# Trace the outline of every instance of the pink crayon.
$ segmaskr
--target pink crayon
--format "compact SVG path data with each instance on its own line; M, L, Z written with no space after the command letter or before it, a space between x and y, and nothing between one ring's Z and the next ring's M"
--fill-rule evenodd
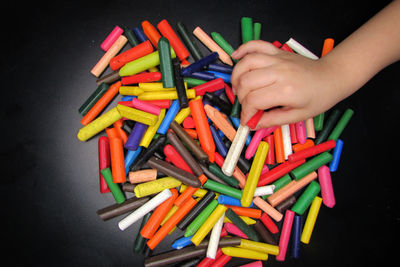
M231 223L227 222L226 222L224 226L225 230L229 233L243 238L248 239L248 237L235 225Z
M276 257L277 262L278 261L284 261L285 259L286 254L291 232L294 216L294 212L288 209L289 210L286 210L283 224L280 237L279 244L279 253Z
M274 126L276 127L264 128L257 130L252 138L250 143L247 148L245 154L245 158L248 159L249 159L254 156L255 153L261 140L265 137L273 132L277 127L278 126Z
M123 31L119 26L115 26L115 27L113 30L106 38L102 43L100 46L106 53L108 50L114 43L123 32Z
M323 202L325 206L331 208L335 206L335 198L332 183L331 176L329 168L325 165L321 166L318 170L318 177L321 189L321 193Z
M297 139L300 144L304 144L306 142L307 138L306 129L305 130L305 125L304 121L300 121L295 124L296 132Z
M161 109L159 106L146 102L139 100L136 98L131 99L132 107L149 113L153 114L158 116L160 114L161 110Z

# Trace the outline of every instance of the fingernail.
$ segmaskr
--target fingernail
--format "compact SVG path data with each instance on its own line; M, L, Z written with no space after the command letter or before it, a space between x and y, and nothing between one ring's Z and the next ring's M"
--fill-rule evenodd
M231 57L236 57L237 54L237 50L235 50L235 51L231 53Z

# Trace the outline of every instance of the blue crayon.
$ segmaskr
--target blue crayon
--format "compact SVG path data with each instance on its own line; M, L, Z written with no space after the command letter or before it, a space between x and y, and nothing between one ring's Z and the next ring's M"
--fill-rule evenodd
M292 254L293 258L297 258L296 259L300 257L300 245L301 245L300 241L301 237L301 233L302 229L301 228L301 224L302 216L298 215L295 215L293 223L292 232Z
M202 80L209 81L213 80L215 79L215 75L213 73L207 72L194 72L190 74L189 77Z
M225 145L223 141L222 140L221 136L219 135L217 131L213 125L210 125L210 129L212 134L213 140L214 138L215 145L220 155L225 158L228 152L228 150Z
M233 124L236 128L237 129L239 127L240 123L240 119L235 117L230 116L230 118ZM251 138L250 133L247 137L246 142L247 147L249 145L251 141Z
M194 236L193 235L186 237L182 237L178 239L171 245L173 249L179 250L180 249L192 244L191 238Z
M212 93L215 94L213 95L220 96L223 92L224 94L225 89L224 88L219 90L218 90Z
M220 78L221 78L227 83L231 83L231 75L229 74L219 72L211 71L207 71L210 73L214 74L215 78L215 79Z
M161 134L165 134L169 128L170 124L175 117L179 111L180 107L179 102L178 100L174 100L171 105L166 114L162 122L157 131L157 133Z
M121 99L121 101L130 101L135 98L137 98L137 96L123 96Z
M184 76L188 76L195 72L197 72L203 70L203 68L207 66L211 63L218 59L219 55L217 52L213 52L207 56L197 61L196 61L185 68L184 67L181 71L181 75Z
M214 63L212 63L208 65L208 70L211 71L215 71L217 72L231 74L233 70L233 67L225 65L218 64Z
M146 36L141 28L141 27L138 26L138 27L133 28L133 31L140 43L147 41L148 40L147 36Z
M242 207L240 199L238 199L225 195L220 194L217 200L219 204L222 204L236 206ZM252 207L253 206L253 202L250 203L252 204L248 207Z
M125 165L125 169L127 175L128 174L131 164L134 162L141 152L142 151L142 147L140 145L135 151L131 150L128 150L125 156L125 162L124 160Z
M330 172L335 172L338 168L339 163L342 150L343 146L343 141L340 139L339 139L336 141L336 145L334 149L332 157L333 157L332 162L331 160L329 168Z

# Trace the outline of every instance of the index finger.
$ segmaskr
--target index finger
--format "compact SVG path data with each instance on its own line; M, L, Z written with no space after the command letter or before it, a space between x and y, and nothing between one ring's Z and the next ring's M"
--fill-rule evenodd
M265 41L259 40L252 40L242 45L230 55L235 59L239 59L241 58L247 54L254 53L262 53L270 55L275 55L281 51L271 43Z

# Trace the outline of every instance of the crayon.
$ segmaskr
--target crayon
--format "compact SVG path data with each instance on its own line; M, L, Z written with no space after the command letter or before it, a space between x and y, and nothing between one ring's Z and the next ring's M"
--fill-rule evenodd
M247 136L249 135L250 129L249 127L240 125L233 140L227 155L225 159L224 164L221 168L225 175L231 176L238 161L242 150L245 144Z
M201 147L207 154L210 162L214 162L215 152L215 145L207 119L207 117L204 109L203 104L201 99L197 99L189 101L189 105L191 112L192 116L194 120L200 143Z
M104 82L104 83L109 84L111 84L118 81L118 80L122 78L119 75L118 71L115 71L108 74L103 75L96 80L96 84L99 85Z
M168 189L166 189L159 193L139 208L124 218L118 223L118 227L123 231L138 220L158 206L170 197L172 196L172 192Z
M87 125L88 124L96 118L103 110L112 100L117 94L121 86L121 82L119 81L117 82L116 82L112 85L109 88L103 95L90 109L84 116L81 120L81 124L83 125Z
M103 175L101 174L101 170L111 166L110 148L108 136L101 136L98 140L98 152L99 172L99 178L100 192L102 193L106 193L110 192L110 190L107 185L106 181L104 179Z
M157 116L153 114L149 113L143 111L118 104L116 108L117 108L122 117L138 122L148 125L154 125L157 121Z
M218 91L213 93L206 92L203 97L203 100L210 102L206 104L211 104L217 108L218 108L219 112L224 113L223 115L229 115L232 108L232 107L231 103L227 100L223 99L223 97L217 96L217 95L218 92L222 92L223 91L222 89Z
M178 208L178 209L161 227L153 236L147 243L150 249L154 250L154 249L166 236L184 217L197 203L197 201L192 198L189 198L182 206Z
M221 136L219 135L217 131L213 125L210 125L210 128L212 135L216 148L217 149L219 154L223 156L221 157L226 157L228 150L223 141Z
M160 114L161 109L160 107L150 103L143 101L140 100L136 98L135 98L131 100L132 106L133 108L141 110L145 112L153 114L157 116Z
M259 242L254 241L245 239L241 239L241 242L239 246L241 248L256 251L266 253L266 254L277 255L279 254L279 248L278 246L265 243Z
M200 243L206 236L217 222L224 214L227 208L223 205L217 205L217 206L196 232L193 236L191 240L196 246L200 244Z
M206 255L208 258L215 259L217 255L217 252L220 238L221 232L224 222L224 214L222 214L222 215L214 225L211 232L209 239L209 242L207 250Z
M218 203L221 204L233 206L241 206L240 200L226 195L221 194L218 198ZM250 206L251 207L253 206L253 202Z
M234 67L221 64L216 63L212 63L208 65L208 70L210 71L214 71L223 73L232 74L233 70L233 68Z
M152 156L147 162L147 165L158 170L159 171L165 174L175 178L185 184L193 187L198 188L202 185L200 181L197 177L192 174L178 168L162 160L156 158L156 157Z
M292 208L292 211L298 213L296 214L302 215L309 206L313 200L317 195L320 191L320 186L317 181L312 181L307 187L301 195L295 204Z
M178 152L172 145L169 144L165 146L163 150L164 151L164 155L169 159L170 159L171 163L177 167L190 173L193 173L192 169L188 166L186 162Z
M111 137L113 138L109 138L110 147L111 165L113 183L122 183L126 182L125 166L124 159L123 143L121 139L119 138Z
M260 241L258 236L256 232L243 221L232 209L228 208L225 213L225 216L231 220L249 239L255 241Z
M242 191L232 187L219 183L209 179L203 186L204 188L215 191L219 193L227 195L233 197L237 199L241 199L242 193Z
M169 128L170 126L170 124L174 119L179 110L179 104L178 100L174 100L171 105L166 114L161 124L158 128L157 133L161 134L165 134Z
M310 139L307 139L305 143L303 144L298 143L292 146L293 152L296 153L303 150L307 149L313 146L315 146L314 141Z
M153 138L162 122L164 118L166 113L166 109L164 108L162 108L158 117L157 118L157 122L153 125L149 126L143 136L139 145L140 147L144 147L147 148L150 144Z
M135 75L122 77L121 80L122 85L128 85L135 84L139 84L139 88L140 87L140 83L149 83L159 81L161 80L161 72L146 72L138 74Z
M141 23L141 24L144 34L146 35L148 39L155 48L158 49L158 44L159 40L161 37L160 33L157 30L149 21L146 20Z
M274 135L275 154L276 162L279 163L284 163L285 161L284 151L283 142L282 129L283 128L279 127L277 128L276 128L273 135Z
M259 252L257 251L246 249L235 247L223 247L222 250L224 254L232 257L236 257L249 259L262 260L264 261L268 259L268 254Z
M133 31L135 34L140 43L144 42L148 40L147 36L144 33L144 32L140 26L133 28Z
M278 261L284 261L286 256L287 249L291 233L292 226L294 218L295 213L291 210L287 210L285 213L284 220L281 232L279 243L279 253L276 257L277 262Z
M144 164L146 164L149 159L158 151L164 146L166 141L166 137L163 135L161 135L154 139L148 147L144 150L143 151L138 158L138 160L134 162L135 163L130 166L130 171L135 171L141 169Z
M157 177L157 170L153 169L143 169L145 170L140 170L133 172L129 172L129 182L133 184L137 183L141 183L155 180Z
M292 148L291 141L289 124L285 124L281 126L282 132L283 147L285 160L287 160L289 155L293 154L292 153Z
M329 140L333 140L337 141L341 134L351 118L353 116L354 112L352 109L346 109L345 111L330 134L327 139Z
M210 266L211 267L218 267L225 266L232 258L233 257L223 254L215 260Z
M293 177L297 180L299 180L308 174L316 170L320 167L326 164L332 160L332 155L328 152L324 152L316 156L298 167L294 169L290 172Z
M101 174L102 174L117 204L119 204L123 203L126 199L118 184L114 183L113 184L113 179L111 170L109 167L101 170Z
M307 138L310 138L315 139L315 135L314 120L313 118L309 118L305 120L306 132Z
M228 54L206 33L199 27L196 27L193 32L193 33L209 50L213 52L217 52L221 61L226 64L230 66L234 66L232 60Z
M160 60L159 53L160 52L156 51L149 54L132 61L127 63L119 70L119 74L121 77L126 76L130 76L144 71L148 69L160 65ZM171 47L171 57L172 59L176 57L176 56L175 52L174 52Z
M115 56L117 55L120 50L124 47L127 42L127 38L125 36L121 35L118 38L107 51L90 71L95 77L99 77L102 74L109 64L110 60Z
M78 111L83 116L85 116L87 113L97 102L105 93L109 88L109 85L103 82L103 83L100 84L96 89L89 97L81 106Z
M230 234L246 239L248 239L247 235L246 235L236 226L232 223L230 222L226 222L224 228L225 226L226 231Z
M253 198L255 189L256 189L259 178L261 173L262 167L263 167L268 150L268 143L261 141L259 145L255 156L244 188L241 200L241 203L243 207L249 207Z
M168 40L176 54L180 61L184 61L188 56L189 58L189 53L188 51L175 32L170 25L166 19L164 19L158 23L157 27L161 34Z
M255 261L247 264L241 265L238 267L262 267L263 265L262 261L258 260L259 261Z
M138 99L141 100L164 100L168 99L173 100L178 99L178 95L176 91L177 90L165 90L161 91L158 91L144 92L139 95L138 94ZM191 89L187 89L189 90L186 90L187 98L195 98L195 90Z
M131 134L130 134L128 139L124 146L125 149L136 151L139 146L144 134L146 131L148 127L148 125L138 122L136 122L134 127L132 130Z
M186 27L182 22L178 22L177 25L177 30L186 46L189 50L191 55L195 61L197 61L204 57L203 56L194 39L192 36L192 34L188 31Z
M226 176L218 166L214 163L210 163L209 166L209 170L214 174L224 181L224 182L230 186L235 187L237 187L239 183L239 181L233 177L231 176Z
M153 236L159 227L161 223L166 216L168 212L172 207L174 202L178 195L178 194L177 190L173 188L174 189L170 189L172 196L165 201L156 208L147 222L140 231L140 233L144 238L149 239Z
M220 112L215 108L207 104L205 106L204 104L204 109L207 115L207 117L211 119L214 123L224 134L230 141L234 141L233 140L236 134L236 131L223 114Z
M301 223L302 217L298 215L295 215L294 217L292 235L292 254L293 258L298 259L300 256L300 245L301 227Z
M141 236L140 232L141 230L149 219L152 214L152 212L148 212L142 219L142 221L138 232L136 238L134 242L134 253L139 253L144 249L146 241L146 239Z
M134 151L128 150L125 155L125 159L124 161L125 167L125 171L126 175L128 175L130 168L130 167L140 154L142 151L142 147L140 146Z
M218 205L218 201L214 199L196 216L196 217L187 227L184 236L187 237L193 235L194 235L201 226L205 221L211 214Z
M260 218L260 220L269 231L273 234L275 234L279 232L279 230L277 226L268 215L267 213L263 212Z
M261 210L257 209L249 208L238 206L233 205L233 206L224 204L227 208L231 208L237 215L242 216L246 216L252 218L259 219L261 216Z
M111 69L115 71L119 69L127 63L139 58L140 58L153 52L153 47L149 41L147 41L129 49L128 50L117 55L111 59L109 64Z
M290 38L286 43L289 47L297 53L308 58L316 60L318 59L318 57L302 45L294 39L292 38Z
M190 240L192 236L188 237L184 237L184 236L180 238L174 241L176 242L172 243L171 247L178 250L183 248L187 246L192 244L191 240Z
M101 209L96 212L99 217L104 221L108 220L129 212L134 210L138 208L147 202L150 198L148 197L137 199L139 198L133 197L121 203L116 203Z
M215 262L215 259L216 259L222 255L223 255L221 248L219 247L217 250L217 252L214 259L212 259L208 257L204 257L203 260L195 267L207 267L214 262Z
M246 216L241 216L240 214L239 218L240 218L248 225L254 225L256 222L257 221L251 218ZM232 222L229 218L225 217L224 220L225 223L232 223Z
M188 108L188 99L184 82L183 78L181 75L181 67L179 61L175 58L173 61L173 67L175 82L176 89L178 97L179 103L180 108L183 109Z
M132 47L139 45L139 41L137 39L135 35L131 29L125 26L122 28L124 29L124 33L123 33L126 37L127 38L129 43L131 46Z
M235 50L222 36L222 35L216 32L211 32L211 36L214 41L230 56Z
M310 207L304 226L303 230L301 234L301 239L300 239L302 243L309 244L311 237L320 208L322 200L319 196L315 196Z
M278 127L271 127L269 128L263 128L256 131L251 139L251 141L247 148L245 152L245 158L248 159L252 158L254 155L256 151L258 146L262 139L268 135L269 135Z
M324 165L319 168L318 169L318 179L321 189L321 194L324 205L332 209L335 205L335 197L332 184L331 175L329 168L325 165Z
M275 239L274 237L262 223L261 221L257 221L253 226L255 230L264 242L276 246L278 245L278 243Z
M333 109L329 114L329 115L325 121L324 120L324 125L323 129L319 132L314 142L315 144L316 145L317 145L327 140L327 138L330 133L338 120L341 113L340 110L336 109Z
M111 109L96 119L92 121L79 130L77 136L80 141L86 141L97 134L113 124L113 123L122 118L121 114L120 113L116 107Z
M263 196L273 194L275 187L275 185L269 185L265 186L257 187L254 192L254 197L261 196Z
M172 102L171 100L167 99L164 99L160 100L143 100L143 102L149 103L157 106L161 108L162 109L167 109L171 106Z
M281 213L283 213L288 209L292 207L296 202L297 200L295 196L293 195L290 196L277 205L276 204L275 209Z
M243 44L249 41L253 40L253 22L252 18L248 17L242 17L241 20L241 28L242 44Z
M253 23L253 40L260 40L261 31L262 25L260 24L262 23L257 22Z
M263 140L267 142L269 145L269 150L266 159L265 163L271 165L275 164L275 151L274 140L274 136L272 135L267 135Z
M210 54L184 68L181 71L181 75L184 76L189 76L196 72L198 72L200 71L209 64L213 62L218 58L218 53L216 52L214 52Z
M119 89L119 94L123 95L124 96L138 96L144 92L145 91L137 86L121 86Z
M321 143L317 145L306 148L300 151L296 152L292 154L288 157L289 162L293 162L308 158L316 155L329 150L335 147L336 143L334 140L328 140L328 141Z
M178 250L174 250L153 256L145 259L144 266L147 267L171 266L175 263L184 261L189 259L198 258L204 255L205 255L207 247L198 248L198 247L191 246ZM182 264L178 265L181 266Z
M223 88L224 88L224 84L225 84L222 78L219 78L212 80L202 84L196 86L191 89L194 89L196 93L196 96L201 96L205 94L206 92L210 92L211 93L219 90Z
M160 178L155 180L142 183L138 184L134 189L135 196L138 198L159 193L165 189L169 189L174 188L179 186L182 182L172 177L163 177L165 178Z
M104 50L106 53L110 48L116 41L121 34L122 36L123 31L119 26L115 26L114 28L109 34L106 38L101 44L100 46L102 50Z
M259 208L266 213L272 218L276 221L279 222L282 218L284 216L271 205L261 198L260 197L256 197L253 199L253 203Z
M160 63L160 68L162 75L162 79L163 87L166 88L171 88L175 87L174 71L173 70L171 55L171 50L169 42L165 37L161 37L158 42L158 48Z

